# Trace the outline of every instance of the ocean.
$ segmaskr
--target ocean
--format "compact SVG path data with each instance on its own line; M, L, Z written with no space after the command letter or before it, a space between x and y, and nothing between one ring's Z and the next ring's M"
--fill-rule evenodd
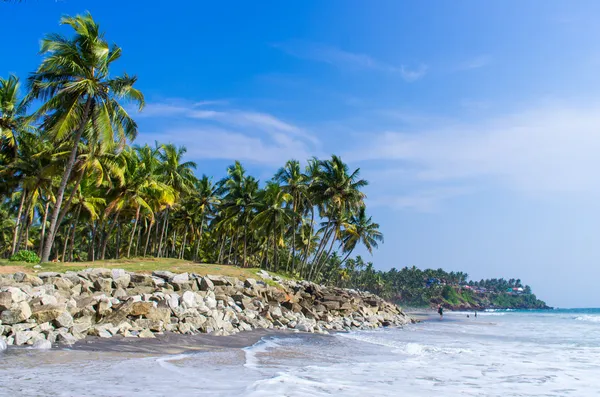
M181 354L135 353L113 349L109 351L58 349L47 351L12 349L0 354L0 395L15 396L321 396L600 396L600 309L481 312L476 319L472 313L447 313L441 321L436 319L398 329L353 332L328 336L300 334L272 334L245 348L233 347Z

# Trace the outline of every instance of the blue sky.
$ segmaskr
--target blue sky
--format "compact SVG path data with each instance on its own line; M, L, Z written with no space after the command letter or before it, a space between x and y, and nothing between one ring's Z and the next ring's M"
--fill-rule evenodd
M107 38L124 49L116 70L136 74L149 105L137 118L140 128L138 142L169 141L188 146L188 157L198 162L199 172L221 178L227 165L237 158L264 181L288 158L326 157L335 152L371 182L367 190L369 210L385 232L385 243L371 258L379 270L413 265L466 271L475 279L492 277L521 278L552 306L600 306L597 284L600 277L600 45L599 3L595 1L455 1L414 2L400 1L205 2L41 0L16 4L0 4L0 36L5 38L0 63L0 76L15 73L24 77L39 64L39 40L46 32L68 32L57 25L61 15L90 11L107 33Z

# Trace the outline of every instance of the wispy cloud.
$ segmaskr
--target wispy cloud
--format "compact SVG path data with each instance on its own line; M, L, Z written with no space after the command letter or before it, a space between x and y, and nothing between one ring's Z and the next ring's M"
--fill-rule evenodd
M268 164L276 164L291 158L304 159L319 151L320 141L308 131L293 124L282 120L268 113L235 109L225 106L215 109L210 105L227 105L222 102L217 103L205 101L193 103L182 100L176 100L163 103L149 103L140 116L154 119L152 130L144 132L139 138L149 141L157 140L186 145L190 156L207 159L232 159L245 160Z
M351 70L369 70L390 73L399 75L408 82L413 82L423 77L427 73L428 67L424 64L420 64L416 67L412 67L408 65L401 65L397 66L377 59L367 54L351 52L331 46L315 43L296 41L273 45L278 48L290 55L295 57L329 64L340 69Z
M491 182L530 194L543 195L550 193L600 193L600 155L600 104L592 106L581 107L554 105L546 105L488 120L444 126L413 127L410 131L391 131L368 135L369 144L345 156L354 161L369 161L386 162L388 168L412 168L412 179L426 186L452 182L463 184L467 182L473 186Z
M380 206L391 208L398 210L406 210L422 212L434 212L439 210L444 202L450 199L471 193L472 189L460 187L441 187L428 189L412 191L395 195L378 195L374 198L368 200L368 204L375 207Z

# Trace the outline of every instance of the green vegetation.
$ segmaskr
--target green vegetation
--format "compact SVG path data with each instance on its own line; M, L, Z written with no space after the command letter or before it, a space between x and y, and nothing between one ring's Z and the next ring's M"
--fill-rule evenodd
M447 272L442 269L430 269L422 270L415 267L406 267L400 270L394 268L385 272L374 270L372 263L365 263L360 256L355 259L348 260L339 274L329 276L342 286L370 290L389 300L395 301L402 305L416 307L427 307L441 304L447 307L458 309L506 308L540 309L547 307L545 303L537 299L528 285L523 286L520 279L493 279L477 281L468 281L468 274L461 272Z
M135 87L136 77L128 75L115 76L112 68L123 52L118 46L109 43L90 14L73 17L64 17L60 23L72 29L69 36L51 34L42 39L40 66L28 77L26 93L16 76L0 80L0 257L9 258L21 249L36 252L43 262L89 262L112 259L119 260L136 257L173 258L193 262L230 264L245 268L262 268L312 280L325 282L343 266L357 246L363 244L370 252L384 238L367 213L362 190L368 182L335 155L328 159L309 159L305 168L296 160L289 160L270 180L263 183L247 173L239 161L228 167L226 177L216 181L195 175L196 163L183 160L187 149L170 144L132 145L138 126L125 109L125 104L133 102L140 110L144 105L144 97Z
M36 263L40 262L40 258L39 257L35 252L23 250L20 250L15 254L11 256L9 260L12 262L19 262Z

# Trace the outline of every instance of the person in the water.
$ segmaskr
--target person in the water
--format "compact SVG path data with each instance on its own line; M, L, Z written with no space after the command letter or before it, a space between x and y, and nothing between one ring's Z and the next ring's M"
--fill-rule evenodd
M440 316L440 319L443 318L443 308L441 304L439 305L438 306L438 312Z

